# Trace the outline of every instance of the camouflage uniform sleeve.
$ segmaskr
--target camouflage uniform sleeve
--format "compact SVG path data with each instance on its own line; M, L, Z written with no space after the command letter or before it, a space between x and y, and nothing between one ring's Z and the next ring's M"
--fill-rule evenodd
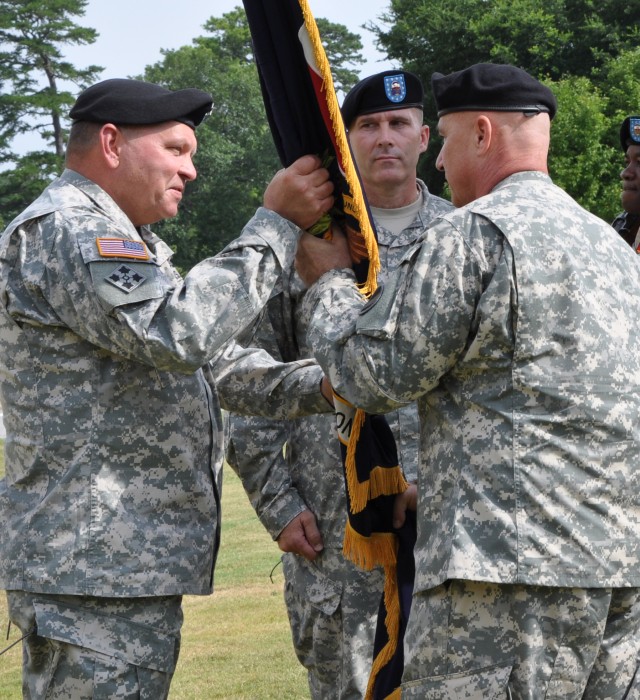
M255 404L271 402L270 394L288 394L289 406L297 409L317 407L319 413L333 410L319 393L319 382L323 375L315 360L295 361L298 355L292 324L293 320L289 304L289 284L285 280L284 289L272 297L256 322L239 340L248 350L248 363L256 362L261 351L276 359L282 370L274 372L272 387L262 392L244 375L240 367L235 367L219 386L222 400L229 409L236 412L229 415L227 426L227 461L240 477L251 503L264 526L275 540L284 527L307 506L293 483L289 460L284 452L291 423L273 419L279 416L277 400L272 417L261 419L239 415L238 407L249 406L251 413L256 413ZM313 386L305 386L305 381L298 372L291 374L287 368L304 364L309 372L317 373L311 381ZM313 395L306 394L311 387ZM284 276L292 271L289 267Z
M41 224L57 232L50 245L39 284L44 286L43 293L63 323L89 342L128 359L145 363L161 370L192 372L203 366L231 339L238 334L257 316L276 284L283 268L292 258L299 229L270 210L259 209L240 237L231 243L218 255L198 264L182 279L166 261L151 260L127 264L127 269L145 281L133 290L124 290L109 281L119 263L101 257L96 246L96 237L118 234L118 228L101 215L59 220L60 213Z
M369 302L365 303L355 287L352 272L343 270L327 272L307 293L303 303L309 304L313 317L307 334L316 357L336 391L356 405L372 413L383 413L415 400L435 387L441 376L449 370L464 351L474 321L475 307L485 275L479 252L471 248L468 239L477 240L482 248L482 223L478 220L464 221L459 230L445 220L440 220L404 260ZM463 236L460 232L470 230L471 234Z
M241 416L233 413L228 416L226 447L226 459L229 465L239 476L250 501L262 524L275 541L285 526L301 512L308 507L292 483L289 467L284 452L287 436L286 422L260 418Z
M318 364L312 359L294 361L286 363L277 361L262 348L244 348L233 341L212 364L217 389L222 407L237 414L249 416L262 416L277 419L295 418L325 412L331 412L331 408L320 392L320 383L324 375Z

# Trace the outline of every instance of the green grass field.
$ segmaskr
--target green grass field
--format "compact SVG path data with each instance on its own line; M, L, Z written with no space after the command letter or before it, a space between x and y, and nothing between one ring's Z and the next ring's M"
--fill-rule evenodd
M208 597L190 596L184 598L185 623L183 627L181 653L170 695L171 700L302 700L309 697L305 672L296 659L291 642L287 618L282 596L283 578L281 566L277 566L270 581L270 572L279 562L280 552L261 525L250 506L239 481L230 468L224 468L222 544L215 575L215 593ZM20 665L21 651L19 644L0 657L0 700L18 700L21 696ZM6 642L7 616L4 595L0 595L0 650L20 636L14 627ZM0 473L4 474L4 464L0 462Z

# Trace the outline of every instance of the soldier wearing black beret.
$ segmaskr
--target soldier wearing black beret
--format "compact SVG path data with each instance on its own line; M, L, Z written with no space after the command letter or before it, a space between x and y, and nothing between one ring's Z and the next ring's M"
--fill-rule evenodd
M623 121L620 128L620 142L623 152L625 152L629 146L640 146L640 116L636 115L632 116L627 116Z
M396 526L408 508L416 512L415 582L403 647L402 698L584 698L616 700L638 696L640 645L640 420L640 269L632 252L604 221L588 212L550 180L547 159L556 100L546 86L514 65L478 64L449 75L434 74L432 83L443 144L437 159L458 208L441 215L426 228L372 302L366 302L354 291L346 241L336 233L331 243L304 236L298 247L296 269L307 286L306 340L338 395L364 411L384 413L410 400L417 403L421 427L417 482L398 497L394 509Z
M147 125L173 121L181 122L195 129L212 110L212 96L200 89L190 88L172 91L162 86L144 81L125 79L109 79L96 84L84 90L78 97L69 115L72 120L104 124L109 122L124 125Z
M413 107L423 109L424 94L422 83L416 75L408 71L396 70L388 70L363 79L350 90L344 100L341 111L346 128L348 129L356 117L360 115Z
M549 114L550 120L555 116L557 105L556 99L551 90L520 68L511 65L480 63L463 70L446 75L437 72L432 75L432 89L439 117L449 113L464 111L489 111L520 112L532 115L544 112Z
M148 227L176 214L187 185L195 179L196 128L211 109L211 95L198 89L174 90L132 79L101 81L80 94L70 113L73 120L63 173L10 224L0 239L0 390L7 436L7 482L0 483L0 587L6 590L10 620L22 631L24 697L167 699L179 653L183 594L210 595L219 540L223 439L221 406L213 369L235 372L245 353L229 343L257 318L281 275L283 263L293 257L298 236L331 208L333 187L317 156L306 156L279 173L266 188L264 202L236 240L214 259L203 260L183 277L172 263L172 250ZM275 361L263 356L252 361L252 370L282 373ZM318 386L318 370L313 366L308 386ZM265 399L253 410L274 413ZM320 408L326 404L318 388L315 398Z
M627 243L633 247L636 252L640 252L640 116L634 115L625 117L620 128L620 144L625 157L626 164L620 175L622 182L621 201L624 211L615 218L612 225Z
M480 63L447 75L434 73L431 80L433 94L439 119L439 132L445 137L456 126L465 122L469 134L474 134L482 148L471 152L470 156L481 156L478 160L472 158L467 161L466 171L458 167L447 169L447 160L456 156L453 147L448 145L446 139L436 164L439 169L444 170L452 195L452 202L459 206L489 192L498 181L495 176L511 174L519 169L526 169L527 160L539 167L541 160L533 154L536 144L546 149L550 122L555 115L557 107L556 98L550 89L525 71L515 66L504 64ZM529 155L526 160L501 162L499 144L504 150L502 154L525 145ZM500 127L509 125L513 130L517 124L522 126L519 133L525 137L521 143L514 140L504 140L506 133ZM487 155L498 172L487 172ZM530 123L528 127L522 118ZM458 153L462 144L458 143Z
M287 592L286 601L297 656L307 669L310 697L314 700L365 698L374 650L376 619L384 623L384 616L377 617L384 584L378 571L364 572L344 557L340 545L344 535L344 517L347 507L345 492L334 487L343 480L339 446L336 440L334 415L302 417L291 426L277 420L267 423L230 413L228 461L240 475L253 503L255 494L270 492L269 481L290 484L271 500L272 517L260 517L282 550ZM423 233L428 222L452 208L449 202L432 194L416 174L418 160L428 146L429 129L423 122L423 87L418 77L407 71L392 69L372 75L359 82L344 98L342 112L350 144L376 228L380 263L379 284L384 282ZM267 342L266 347L278 347L285 356L297 359L310 357L306 340L305 303L297 276L292 269L285 271L282 299L274 298L250 345ZM419 425L414 403L388 416L398 442L398 457L408 480L415 476ZM311 587L343 591L330 612L321 609L308 595ZM259 430L279 437L267 448L253 449ZM312 546L320 540L326 545L320 555ZM292 401L302 400L302 395L293 393ZM282 458L285 441L287 458Z

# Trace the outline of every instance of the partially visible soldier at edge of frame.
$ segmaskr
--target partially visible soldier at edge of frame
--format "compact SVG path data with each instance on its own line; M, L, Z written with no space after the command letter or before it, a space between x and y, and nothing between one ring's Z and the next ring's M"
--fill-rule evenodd
M0 483L0 583L7 592L9 617L23 634L23 688L24 698L167 697L179 652L183 594L210 595L219 540L222 419L210 360L256 317L293 253L298 234L332 206L332 185L317 159L307 156L275 176L265 192L264 202L239 237L218 256L199 263L183 279L171 264L172 250L149 229L151 223L175 215L186 184L195 178L196 127L211 109L211 95L196 89L172 91L148 82L114 79L95 84L80 94L74 106L65 170L6 230L0 239L0 385L6 432L6 476Z
M638 253L640 252L640 122L640 116L629 116L624 119L620 129L620 143L625 156L625 167L620 174L622 185L621 201L624 211L615 218L612 225L629 245Z
M435 165L444 172L456 209L438 218L397 268L374 303L365 305L353 287L347 243L338 232L330 242L304 234L299 241L295 267L309 286L304 301L311 306L308 341L337 393L373 414L416 400L421 424L417 509L416 576L404 647L403 698L553 698L557 700L619 700L640 697L640 325L640 260L608 224L586 211L549 179L547 157L556 100L549 88L514 65L477 64L448 75L433 74L432 85L443 143Z
M297 658L307 670L311 697L315 700L358 700L364 697L371 668L376 620L384 582L381 570L363 572L342 555L347 510L342 463L332 407L327 403L324 414L286 422L229 415L230 435L226 460L238 473L262 523L284 552L285 599ZM354 86L343 101L342 112L353 153L376 225L381 265L381 283L423 233L429 221L452 208L450 203L429 193L425 184L416 178L416 166L429 141L429 128L423 124L423 87L416 75L396 68L367 77ZM262 323L246 344L261 346L280 360L313 357L305 337L308 320L302 312L304 286L292 267L286 271L283 291L270 300L263 313ZM397 443L400 462L409 481L416 479L419 425L415 404L387 415ZM245 389L241 376L234 391L221 390L222 398L240 405Z

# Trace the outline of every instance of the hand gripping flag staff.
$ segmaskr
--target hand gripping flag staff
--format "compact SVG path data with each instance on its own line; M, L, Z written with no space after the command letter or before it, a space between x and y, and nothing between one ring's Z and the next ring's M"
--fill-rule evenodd
M243 0L248 21L267 115L280 160L286 167L305 154L317 154L330 173L336 196L336 206L311 230L315 235L330 236L333 220L346 232L356 278L361 292L368 299L377 288L377 274L380 266L375 229L348 142L328 62L315 21L306 0ZM343 550L345 556L361 568L369 570L379 565L385 568L385 587L380 607L372 667L366 697L372 700L398 697L402 668L402 642L413 584L413 545L415 538L415 518L411 518L400 532L391 526L394 497L408 487L399 464L394 438L384 416L367 414L334 393L338 433L344 466L348 513Z

